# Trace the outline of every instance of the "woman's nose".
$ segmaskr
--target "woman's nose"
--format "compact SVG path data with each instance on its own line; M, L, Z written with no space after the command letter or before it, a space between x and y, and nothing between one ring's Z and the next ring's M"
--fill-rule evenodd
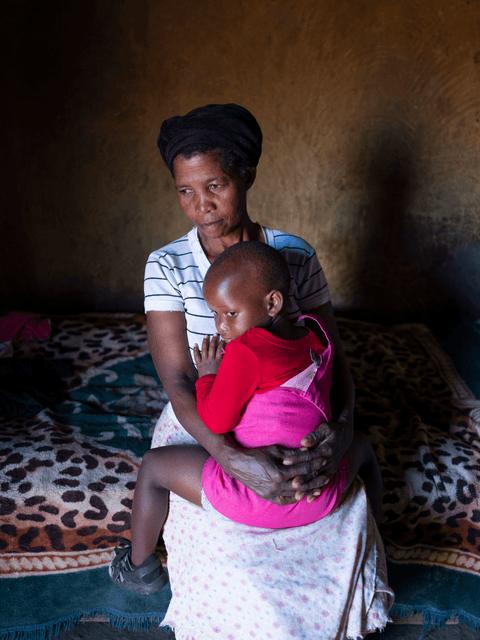
M209 192L205 193L201 193L197 196L196 203L196 210L200 213L206 213L214 209L214 204Z

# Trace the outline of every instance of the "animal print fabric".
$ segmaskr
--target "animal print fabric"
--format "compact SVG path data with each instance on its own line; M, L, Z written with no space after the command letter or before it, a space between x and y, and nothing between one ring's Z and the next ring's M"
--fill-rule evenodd
M167 400L148 352L145 317L132 314L82 314L77 316L52 318L52 336L48 342L26 342L15 345L15 357L64 361L71 366L71 373L65 379L65 400L28 419L0 419L0 577L72 571L109 564L118 535L129 537L132 497L141 456L149 447L153 427ZM390 560L438 565L473 573L480 573L480 444L479 440L480 406L461 380L425 325L384 326L337 318L337 322L356 386L357 428L363 428L374 446L382 469L385 491L382 531Z
M108 564L119 535L129 534L132 498L141 457L149 445L152 428L166 401L148 352L144 317L130 314L87 314L70 318L52 319L52 339L47 342L26 342L16 346L15 358L39 358L68 362L71 375L67 379L63 403L41 410L34 418L0 419L0 576L9 577L81 570Z
M364 431L373 445L380 464L384 484L383 517L381 532L386 543L387 558L396 563L418 563L441 566L480 575L480 405L457 374L448 356L443 352L427 327L420 324L399 325L388 328L378 325L341 319L338 324L356 388L357 427Z

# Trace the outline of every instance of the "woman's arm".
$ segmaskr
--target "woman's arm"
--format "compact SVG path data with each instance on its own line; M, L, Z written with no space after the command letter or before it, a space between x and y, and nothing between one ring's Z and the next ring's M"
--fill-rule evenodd
M246 450L236 447L226 436L213 433L204 425L197 412L194 391L198 375L190 356L186 333L184 313L179 311L148 311L147 316L147 332L149 347L157 372L171 402L176 416L186 431L209 452L227 473L241 482L261 497L277 504L283 504L296 501L293 497L295 491L291 485L291 478L297 473L289 467L280 465L286 453L280 447Z
M327 483L336 470L341 459L352 441L354 428L353 423L355 392L354 384L342 346L331 303L329 302L307 312L313 315L318 315L323 319L326 328L334 347L334 354L332 388L330 398L332 410L332 421L321 425L313 432L301 440L301 444L309 450L304 451L300 450L284 460L284 464L293 465L297 476L292 482L292 486L298 488L297 498L310 491L320 487Z

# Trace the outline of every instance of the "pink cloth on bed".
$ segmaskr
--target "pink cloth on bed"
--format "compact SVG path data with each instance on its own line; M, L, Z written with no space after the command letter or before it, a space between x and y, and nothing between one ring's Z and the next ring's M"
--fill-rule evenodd
M40 340L47 340L50 336L50 319L41 320L39 315L31 313L25 313L17 312L5 317L0 318L0 343L10 341L16 338L23 341Z

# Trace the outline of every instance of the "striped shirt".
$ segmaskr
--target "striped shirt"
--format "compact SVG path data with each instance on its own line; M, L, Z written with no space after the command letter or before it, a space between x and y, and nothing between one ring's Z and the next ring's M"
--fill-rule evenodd
M200 347L203 336L216 334L214 318L203 297L202 287L205 276L210 264L199 242L197 229L193 228L188 234L151 253L146 264L144 288L145 292L145 313L152 310L165 311L181 311L185 313L188 342L193 360L193 346L197 343ZM289 265L291 276L289 299L287 309L289 318L294 318L331 300L327 283L314 249L303 239L287 233L262 227L266 243L280 251Z

